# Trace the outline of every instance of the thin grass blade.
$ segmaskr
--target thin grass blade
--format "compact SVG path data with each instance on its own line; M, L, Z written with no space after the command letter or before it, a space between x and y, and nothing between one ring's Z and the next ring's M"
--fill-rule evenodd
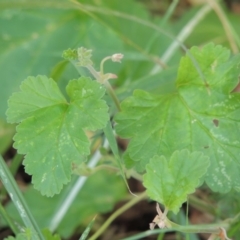
M20 191L14 179L4 161L3 157L0 154L0 178L4 186L8 192L23 221L25 225L25 227L32 230L32 239L35 240L45 240L41 232L26 203L21 192Z

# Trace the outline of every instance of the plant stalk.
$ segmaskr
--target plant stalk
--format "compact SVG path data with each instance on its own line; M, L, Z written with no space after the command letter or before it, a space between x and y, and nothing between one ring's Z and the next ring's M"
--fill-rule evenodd
M198 23L203 19L206 14L208 14L211 10L211 6L210 6L206 4L206 5L202 7L186 25L182 28L180 33L177 36L172 43L167 49L162 56L161 59L164 63L167 63L171 58L179 47L180 46L183 48L181 44L181 43L185 41L195 28ZM162 67L158 65L155 65L150 72L151 75L156 74L162 70ZM187 53L186 49L182 49ZM192 58L191 56L191 60L193 60Z
M91 236L88 240L94 240L98 238L107 228L113 221L115 219L124 212L137 203L146 198L147 198L147 196L146 192L144 192L140 194L139 193L138 197L134 197L128 202L112 214L104 223L95 233L95 234Z
M209 4L215 12L221 22L224 29L230 45L232 50L235 54L239 52L239 47L238 49L237 42L240 47L240 41L235 32L228 19L226 15L222 9L219 3L219 1L213 0L209 0L211 1L206 1L206 4Z
M167 11L164 16L161 23L161 26L164 26L168 21L172 15L179 1L180 0L173 0L169 7L168 7Z
M114 90L113 89L111 85L108 81L104 81L106 82L104 84L110 97L111 97L115 105L117 110L118 110L120 113L121 109L120 103L116 95Z
M118 111L120 111L121 110L120 103L111 85L108 81L108 80L104 82L104 84L109 95L112 99ZM101 82L101 75L90 65L89 65L86 67L89 71L94 77L97 81ZM79 73L79 67L74 64L74 65L78 71ZM109 59L109 57L105 57L107 58L103 61L107 61L105 60ZM103 69L103 66L100 67Z

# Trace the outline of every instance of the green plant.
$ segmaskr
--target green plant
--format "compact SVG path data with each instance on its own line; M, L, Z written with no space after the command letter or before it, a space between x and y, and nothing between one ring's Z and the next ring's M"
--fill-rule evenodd
M92 54L92 50L84 48L69 49L63 52L64 61L58 63L52 71L52 78L42 75L27 77L20 86L20 91L13 94L8 101L7 119L9 123L18 124L14 138L14 147L26 157L23 162L26 172L32 176L32 182L36 190L29 188L25 195L26 199L35 199L26 204L2 160L1 178L14 203L17 207L23 221L24 230L20 229L7 214L14 211L10 204L6 211L2 208L2 214L16 235L16 239L60 239L60 236L50 234L56 230L64 238L69 237L80 221L87 227L80 239L87 239L91 227L96 232L88 238L96 240L116 217L142 199L149 198L161 204L161 208L157 203L157 215L150 225L151 231L125 239L139 239L150 234L162 233L173 230L185 233L194 233L203 232L211 234L210 239L228 239L226 230L238 222L239 215L236 211L231 219L208 225L190 226L177 225L171 212L178 214L182 204L188 200L188 196L204 183L214 192L227 193L231 191L239 191L239 171L238 150L240 146L238 139L239 113L239 93L233 92L239 81L239 73L240 55L232 56L226 47L210 43L201 48L193 46L189 51L181 42L176 41L186 52L186 56L182 57L177 72L176 81L171 83L167 91L150 91L162 85L156 80L167 66L150 54L158 50L158 45L153 44L156 38L154 33L148 47L149 53L141 48L142 41L135 36L124 38L127 43L140 52L147 59L158 63L154 68L146 63L133 64L119 71L119 77L141 77L144 71L150 71L154 76L149 75L138 82L129 84L116 80L115 67L111 62L124 62L123 55L118 52L102 59L99 68L93 66L97 61ZM114 203L124 198L126 186L131 194L129 202L112 214L104 224L96 229L91 216L97 212L106 212L112 209ZM68 60L82 77L77 77L72 68L64 91L63 84L58 84L52 79L64 73ZM132 193L127 181L130 176L143 182L147 192L139 193ZM67 219L61 220L68 212L81 211L87 208L89 213L78 217L76 224L67 224ZM38 201L42 209L52 206L48 213L42 214L36 213L38 226L27 207L33 205ZM106 9L107 13L120 16L125 20L130 19L152 28L160 30L153 25L136 18ZM97 19L101 9L75 2L77 7L83 7ZM127 149L124 153L120 152L116 137L130 139ZM173 10L171 7L162 24L166 23ZM115 90L112 86L112 80L118 86L125 86ZM166 51L164 62L168 61L170 52ZM171 78L174 79L176 70L171 68ZM109 22L112 28L119 26L114 22ZM50 228L42 233L40 229L46 226ZM161 230L152 230L157 224ZM27 213L26 218L22 218L23 212ZM102 192L95 190L104 187ZM169 37L174 38L167 33L162 33ZM108 172L119 173L113 175ZM123 35L122 29L118 32ZM102 154L103 159L99 162Z
M198 69L189 57L183 58L179 68L177 81L178 93L156 96L143 91L136 91L133 97L127 98L121 106L123 110L116 115L117 133L123 138L132 138L125 156L127 166L135 167L140 173L146 171L143 182L149 197L163 204L166 209L163 214L153 221L162 228L172 226L166 216L169 209L177 214L181 205L199 184L200 179L208 184L215 191L226 192L233 188L239 190L238 168L237 159L239 144L237 140L238 131L234 131L238 125L238 109L239 95L231 92L238 82L240 56L229 60L229 52L222 47L209 44L202 49L192 48L191 53L196 60ZM60 192L63 185L69 182L72 167L81 165L85 156L89 155L90 143L83 131L90 130L102 129L111 146L115 145L114 140L106 131L111 131L111 125L107 124L110 119L107 113L107 105L102 99L105 86L119 109L119 105L113 90L108 82L110 78L115 78L115 74L103 72L103 64L108 58L119 63L124 55L115 54L102 60L99 74L92 66L91 51L83 48L75 50L66 50L62 56L73 61L76 67L84 67L88 68L97 81L83 77L70 81L66 89L70 99L68 103L58 89L54 81L44 76L32 77L27 78L21 85L21 92L13 94L9 100L8 121L12 123L19 123L14 140L14 145L21 154L26 154L24 162L26 171L33 176L33 184L43 195L52 196ZM125 178L118 153L116 152L119 168ZM180 141L174 140L182 138L185 133L185 137ZM170 156L170 161L164 157ZM200 76L198 70L202 72ZM217 232L216 228L213 233Z

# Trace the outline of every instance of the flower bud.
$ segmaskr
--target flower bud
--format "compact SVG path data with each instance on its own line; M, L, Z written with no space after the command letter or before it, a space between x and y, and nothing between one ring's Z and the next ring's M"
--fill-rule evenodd
M113 54L111 58L112 61L115 62L120 62L121 64L121 60L124 56L124 55L120 53L115 53L117 54Z

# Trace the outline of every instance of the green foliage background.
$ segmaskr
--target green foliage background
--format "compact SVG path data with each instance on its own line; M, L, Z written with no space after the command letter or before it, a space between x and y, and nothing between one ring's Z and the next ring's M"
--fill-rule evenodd
M175 50L167 62L167 67L160 62L159 56L164 55L173 41L167 34L178 35L184 27L200 10L202 6L196 6L188 9L175 21L162 22L163 17L153 17L140 1L126 0L127 5L118 0L84 0L73 2L64 0L58 1L40 1L24 0L20 1L6 0L0 0L0 97L1 101L0 108L0 153L4 154L12 142L12 137L15 132L15 126L6 123L6 117L7 101L13 92L19 91L20 83L29 76L46 75L54 79L66 97L65 88L69 80L79 77L75 68L61 57L63 50L83 46L93 50L93 61L97 67L102 58L113 53L120 52L124 54L124 61L120 64L107 63L106 69L118 75L118 79L111 82L115 87L118 96L121 101L131 95L134 89L141 89L155 94L164 93L171 93L176 90L174 82L177 77L177 68L181 56L186 53L179 47ZM93 207L91 212L84 212L85 207L72 212L71 217L76 216L83 212L83 217L70 226L66 223L58 229L62 236L69 237L79 224L87 225L86 219L90 221L93 213L98 212L102 213L111 210L114 203L125 196L124 188L119 177L114 184L119 187L111 189L105 182L99 181L93 184L99 184L98 189L95 193L99 198L105 193L110 198L108 208L103 204L104 198L98 202L89 202ZM211 11L203 17L202 21L192 30L190 35L185 42L187 46L202 45L211 41L229 47L230 45L220 21L215 12ZM237 35L240 36L239 15L234 14L225 9L225 13ZM35 216L41 226L45 227L44 223L46 216L42 217L42 213L36 212ZM26 193L27 200L35 190L29 188ZM88 196L92 192L86 190L86 198L96 198L96 196ZM53 205L58 203L58 197L50 200ZM240 207L236 204L233 212L238 212ZM90 75L87 71L83 69L81 74ZM234 228L231 232L233 236L238 228ZM10 212L15 215L9 204ZM221 203L221 209L226 210ZM154 68L159 70L153 73ZM36 201L42 198L34 193L34 195L40 197ZM110 111L115 111L113 106ZM30 197L29 204L33 201ZM36 210L33 206L32 211Z

